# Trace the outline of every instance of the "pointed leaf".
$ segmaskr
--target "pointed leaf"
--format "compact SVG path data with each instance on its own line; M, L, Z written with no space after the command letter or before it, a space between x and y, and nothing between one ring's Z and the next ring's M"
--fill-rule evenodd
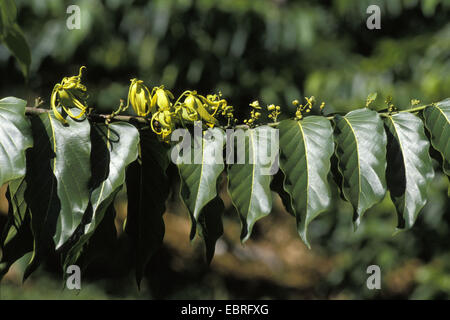
M270 213L272 209L272 197L270 187L272 177L269 172L272 164L262 161L267 153L267 148L271 148L274 142L271 138L276 130L267 126L262 126L254 129L249 129L245 131L245 150L238 151L238 157L241 151L245 159L244 163L234 163L229 166L228 177L228 188L233 204L237 210L241 219L242 227L241 238L244 243L250 236L255 222Z
M14 23L16 21L17 13L17 9L14 0L4 0L0 1L0 27L6 28L11 27ZM0 29L1 32L1 28Z
M81 264L84 269L94 261L105 260L110 263L114 263L116 261L111 261L111 258L115 258L117 247L118 238L117 237L117 232L115 222L116 212L113 201L103 214L103 218L94 231L82 253L80 257ZM119 259L123 259L120 255Z
M136 269L136 279L139 286L144 273L145 268L153 254L158 250L162 243L165 231L164 222L162 216L165 211L165 202L169 194L169 183L166 172L169 163L168 148L164 143L160 142L154 134L148 131L141 131L140 138L140 157L128 167L126 174L126 181L128 200L128 212L125 230L130 236L134 242Z
M364 212L383 199L386 192L386 182L385 178L386 164L386 136L382 122L378 114L374 111L367 109L360 109L349 112L346 116L336 116L334 120L335 128L336 155L338 159L338 167L343 179L341 190L346 199L351 203L354 209L354 218L356 228L359 224Z
M181 197L191 215L196 222L204 206L217 196L217 179L224 169L224 165L222 156L224 143L224 134L223 130L215 128L203 132L203 138L200 136L193 135L190 151L190 159L186 157L183 163L180 154L182 143L176 145L172 151L176 161L181 179ZM215 140L211 139L210 132L214 132ZM185 138L190 140L190 134ZM195 225L193 227L195 231Z
M301 237L308 247L307 230L308 225L317 215L326 210L330 203L331 199L331 192L327 180L327 176L330 169L330 159L334 151L333 132L330 122L323 117L315 116L310 116L301 121L289 120L281 121L278 127L280 131L280 168L285 173L284 188L290 196L290 204L296 217L298 231Z
M425 125L431 136L431 142L434 148L440 152L442 156L444 173L448 176L450 176L450 106L450 98L431 106L427 107L423 113L425 121Z
M27 185L25 193L25 198L32 214L32 226L35 242L35 250L26 273L26 277L36 268L42 258L46 255L49 250L61 248L72 235L81 222L89 202L89 181L91 176L90 159L91 144L90 139L90 126L88 120L76 121L69 118L67 127L56 119L52 113L45 113L31 118L34 147L27 152L27 172L25 178Z
M218 196L217 196L209 202L202 210L198 219L198 223L200 227L200 236L204 239L205 247L205 254L207 263L209 264L214 256L216 243L219 238L223 235L223 231L222 214L225 208L222 199Z
M417 117L409 113L403 112L388 117L384 120L386 126L388 137L388 147L387 151L388 163L386 175L389 191L397 210L398 220L398 228L410 228L414 223L419 212L426 203L427 190L434 176L434 172L429 154L429 143L424 131L424 127L422 121Z
M0 186L7 182L25 176L26 166L25 150L33 145L30 123L25 114L26 101L11 97L0 99Z
M128 165L137 159L138 154L139 134L137 130L132 124L118 122L107 125L94 125L91 131L91 140L92 144L91 163L92 170L90 202L89 209L89 222L83 225L83 234L71 248L67 254L64 266L75 264L81 253L84 245L88 242L102 221L106 211L114 201L115 196L120 190L125 182L125 171Z
M0 240L2 254L0 262L0 280L8 271L11 265L26 254L33 250L33 238L30 223L30 213L24 200L24 193L26 185L24 179L17 179L9 183L8 189L6 195L9 205L8 216L8 220Z
M28 75L31 62L31 52L25 37L20 27L16 23L10 27L3 30L3 41L6 46L17 60L19 64L21 70L25 78L28 78Z
M194 134L190 146L190 157L181 157L180 152L184 142L182 142L176 145L172 151L174 157L178 167L182 185L180 195L188 210L191 216L192 222L191 239L195 236L196 224L198 221L203 209L208 203L217 198L217 184L218 178L223 171L225 166L223 161L224 133L222 129L215 128L203 131L203 136ZM209 231L204 230L201 234L206 236L205 241L209 242L211 239L214 243L206 243L207 253L207 257L212 257L210 249L214 252L215 236L209 238L209 235L213 235L212 229L220 230L221 226L213 227L211 224L213 220L221 224L220 216L222 212L215 212L211 211L203 214L201 228L203 226L208 227ZM190 135L183 138L191 140ZM209 219L212 214L217 218Z

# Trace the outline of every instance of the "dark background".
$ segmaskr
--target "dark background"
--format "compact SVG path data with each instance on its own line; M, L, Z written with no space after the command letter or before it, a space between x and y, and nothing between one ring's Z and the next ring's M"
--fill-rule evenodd
M204 94L221 91L242 119L248 115L250 102L258 98L263 105L274 103L280 105L286 117L292 112L291 100L313 95L327 104L325 112L345 111L364 106L368 93L379 92L375 106L384 107L384 99L391 94L398 109L409 108L411 99L419 99L423 103L436 102L450 96L450 0L385 0L381 1L331 0L318 1L260 0L255 1L237 0L165 0L157 1L103 0L64 1L58 0L16 0L19 10L18 22L24 31L31 48L33 58L30 76L26 83L9 51L0 45L0 96L16 96L28 100L31 106L37 96L48 102L53 85L66 76L77 74L80 65L88 66L84 79L90 94L89 104L101 112L108 112L117 107L120 98L126 98L130 78L142 78L148 86L164 85L176 95L187 89L195 89ZM219 241L216 255L210 267L204 264L200 242L188 243L189 224L186 211L175 197L171 198L165 218L167 229L164 249L154 258L142 290L138 292L124 256L127 241L121 233L121 221L126 213L126 199L123 194L117 199L119 244L115 255L100 257L83 279L83 289L79 295L67 291L61 292L60 273L51 262L23 285L19 283L23 263L19 262L7 276L0 290L1 298L295 298L351 299L358 298L450 298L449 210L448 183L435 163L437 175L429 195L429 201L412 230L395 235L396 215L388 194L384 201L367 212L359 229L353 233L351 222L352 208L336 196L332 208L311 224L311 250L307 249L296 234L294 220L285 212L277 197L273 214L258 223L251 240L243 247L239 242L239 222L226 194L221 192L228 208L225 220L225 236ZM382 273L382 290L368 290L366 268L372 264L380 265ZM371 4L378 4L382 9L381 30L368 30L366 8ZM81 30L68 30L66 9L72 3L81 7ZM3 201L0 211L7 212Z

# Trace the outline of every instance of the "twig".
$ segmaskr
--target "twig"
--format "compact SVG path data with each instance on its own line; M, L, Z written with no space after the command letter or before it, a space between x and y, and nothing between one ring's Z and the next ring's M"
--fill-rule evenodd
M133 123L149 124L149 120L142 117L134 116L117 115L113 117L109 114L99 114L91 113L85 116L91 121L96 122L105 122L106 120L113 121L121 121ZM38 115L50 112L52 112L51 110L47 109L31 107L26 107L26 115Z

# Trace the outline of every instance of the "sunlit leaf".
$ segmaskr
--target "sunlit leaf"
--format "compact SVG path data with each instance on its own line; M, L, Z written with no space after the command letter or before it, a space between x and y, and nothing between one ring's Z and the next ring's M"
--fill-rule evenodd
M427 190L434 176L434 172L429 152L430 144L424 132L424 127L422 121L417 117L412 114L404 112L389 116L384 121L386 125L388 137L388 143L387 154L388 164L386 174L388 187L393 201L397 210L398 220L398 228L408 228L412 227L420 211L426 203L427 199Z
M127 123L113 123L108 125L93 125L91 132L91 137L92 149L91 158L92 176L90 184L91 192L89 206L87 212L86 223L82 225L82 236L72 246L65 259L65 266L75 264L81 253L84 245L88 242L102 221L106 211L113 202L116 194L119 192L125 182L125 170L130 163L136 160L138 154L139 132L134 126Z
M284 181L284 188L290 197L288 205L296 217L298 232L305 243L309 246L307 235L308 224L329 206L331 199L331 192L327 180L327 176L330 169L330 159L334 151L333 132L330 122L326 118L315 116L310 116L301 121L289 120L281 121L278 127L280 131L280 167L285 176Z
M25 114L26 101L11 97L0 99L0 186L7 182L24 176L26 168L25 150L33 146L30 123Z
M51 250L61 248L74 233L81 222L89 202L89 183L91 176L90 155L91 151L90 132L90 125L87 120L78 121L68 118L68 126L64 125L54 117L53 113L45 113L31 118L34 145L27 153L27 170L25 178L27 186L25 193L25 199L31 212L32 218L31 224L35 241L34 252L24 277L26 277L39 265L40 261Z
M217 197L217 183L219 175L223 172L224 168L223 155L223 148L225 139L223 130L215 128L204 132L203 137L194 135L192 139L190 150L191 154L190 161L186 161L182 164L177 161L182 184L181 191L181 196L192 218L192 226L191 239L195 234L195 228L200 216L202 215L202 221L201 228L208 227L209 230L204 230L200 233L204 236L207 250L207 257L213 258L210 249L214 249L215 241L221 234L215 236L213 230L222 230L221 226L212 226L212 220L221 224L221 211L215 210L202 211L207 204ZM174 147L177 155L181 154L179 148L183 144L181 143ZM214 200L217 203L216 210L221 198ZM215 219L212 215L216 216Z
M344 116L339 116L334 117L335 129L336 155L338 159L338 168L342 178L341 190L346 200L352 204L354 211L354 218L355 227L359 225L364 212L383 199L386 192L386 181L385 177L386 165L386 136L383 125L379 115L374 111L367 109L359 109L350 112Z
M271 139L274 129L267 126L263 126L253 129L249 129L245 131L244 151L237 151L238 157L240 153L246 159L241 164L237 161L229 166L228 175L228 189L233 203L239 214L242 224L241 240L245 241L250 237L253 227L256 221L271 213L272 207L272 197L270 187L272 177L270 173L270 168L272 164L263 160L268 148L275 142Z
M431 135L431 142L434 148L441 153L443 165L443 169L446 175L450 176L450 106L450 99L447 99L434 105L430 106L425 109L423 113L425 120L425 125L427 129Z

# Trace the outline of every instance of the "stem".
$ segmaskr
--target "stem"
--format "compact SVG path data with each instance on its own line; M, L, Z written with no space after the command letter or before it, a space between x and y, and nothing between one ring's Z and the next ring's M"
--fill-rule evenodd
M431 105L429 104L427 105L425 105L417 107L404 110L398 111L401 112L412 112L410 113L418 112L424 109L429 106Z
M142 117L134 116L117 115L113 117L112 118L110 114L96 114L92 113L88 115L86 115L88 119L94 122L105 122L106 120L115 121L133 122L136 123L148 124L149 120ZM46 113L51 112L51 110L47 109L31 107L26 107L26 115L38 115Z
M122 121L132 123L149 124L150 120L143 117L136 116L132 116L118 115L111 116L111 114L99 114L91 113L86 115L88 119L94 122L117 121ZM38 115L50 112L53 110L34 107L26 107L26 115ZM418 112L431 105L430 104L399 111L397 112L408 112L413 113ZM249 127L246 125L238 125L233 128L236 129L245 129ZM264 124L271 127L276 127L280 122ZM383 117L388 116L388 113L383 112L379 115ZM326 116L327 119L330 120L334 119L334 116ZM229 126L221 127L223 126L219 127L223 129L229 128Z

